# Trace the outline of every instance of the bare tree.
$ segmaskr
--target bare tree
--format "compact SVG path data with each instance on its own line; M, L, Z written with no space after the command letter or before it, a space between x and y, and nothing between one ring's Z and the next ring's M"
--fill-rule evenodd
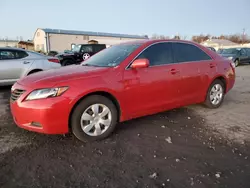
M169 39L169 37L164 35L153 34L151 38L152 39Z

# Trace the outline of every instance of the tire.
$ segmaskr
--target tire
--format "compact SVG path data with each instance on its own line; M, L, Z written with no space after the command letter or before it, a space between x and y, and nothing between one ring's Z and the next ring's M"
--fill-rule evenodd
M62 62L62 66L67 66L75 64L75 62L71 59L67 59Z
M73 134L80 140L85 142L86 141L90 141L101 140L111 135L115 128L118 120L118 114L117 109L113 102L107 98L103 96L99 95L93 95L84 99L77 105L72 114L71 117L70 121ZM94 114L93 105L100 105L99 108L98 112L96 116ZM101 117L103 113L102 113L104 109L106 109L107 115L103 117ZM101 121L104 122L104 118L108 125L107 127L103 124L99 122ZM86 120L81 121L82 118ZM102 134L99 134L101 130Z
M210 85L210 86L207 92L205 103L205 104L207 107L212 109L220 107L223 102L225 94L225 86L223 82L221 80L217 79ZM215 97L214 99L211 95L214 93L215 89L215 88L220 89L217 92L216 96L213 97ZM216 98L219 99L217 102Z
M238 59L237 59L233 62L235 63L235 67L239 66L240 63Z

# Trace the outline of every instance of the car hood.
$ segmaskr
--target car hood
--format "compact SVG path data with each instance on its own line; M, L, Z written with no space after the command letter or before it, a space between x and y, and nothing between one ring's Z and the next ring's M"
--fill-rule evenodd
M27 76L23 78L18 81L18 84L25 86L32 87L36 86L37 87L44 87L42 86L50 87L54 86L59 83L62 82L79 79L97 76L99 76L111 68L103 67L96 67L88 66L76 65L72 65L70 66L62 67L58 69L54 69L40 72Z

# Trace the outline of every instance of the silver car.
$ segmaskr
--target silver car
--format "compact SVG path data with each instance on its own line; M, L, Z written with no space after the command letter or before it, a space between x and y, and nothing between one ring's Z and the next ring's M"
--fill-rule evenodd
M21 49L15 48L0 48L0 85L11 85L17 81L19 79L30 74L42 71L61 67L61 65L58 58L46 56L38 53Z

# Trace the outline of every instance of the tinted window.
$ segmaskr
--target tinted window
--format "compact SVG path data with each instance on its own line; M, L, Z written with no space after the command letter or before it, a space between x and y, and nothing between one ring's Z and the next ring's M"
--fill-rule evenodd
M189 44L181 43L174 43L173 46L175 58L177 62L185 62L196 61L209 60L211 59L207 54L197 47L193 45Z
M246 50L245 49L241 49L240 51L242 56L243 54L244 56L247 55Z
M13 52L11 51L0 51L0 59L2 60L11 59L15 59L15 56Z
M105 49L105 45L95 45L94 48L94 52L98 52L104 49Z
M16 58L19 59L27 57L29 55L24 51L16 51Z
M1 50L0 53L0 59L3 60L16 59L20 59L28 56L28 54L27 53L23 51L9 50Z
M247 55L250 56L250 48L247 48L246 51L247 51Z
M138 59L145 58L149 60L151 66L159 65L170 64L174 62L172 52L172 44L170 43L158 43L160 44L155 44L151 46L141 53L137 58Z
M88 53L93 52L93 46L84 45L83 47L82 45L81 52Z

